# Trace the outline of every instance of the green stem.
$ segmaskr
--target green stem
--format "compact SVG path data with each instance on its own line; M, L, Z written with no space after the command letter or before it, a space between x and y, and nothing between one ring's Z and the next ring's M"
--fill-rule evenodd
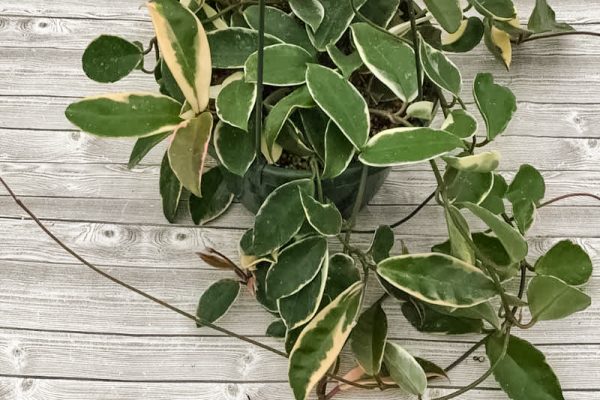
M412 34L413 46L415 54L415 60L417 76L418 96L418 100L422 100L423 96L423 89L421 80L422 72L421 63L421 59L419 41L419 34L417 28L415 13L414 7L413 0L407 0L407 3L410 21Z
M310 162L310 165L313 173L313 177L316 183L317 191L317 199L322 203L324 202L324 198L322 184L321 176L319 172L319 167L318 162L316 158L312 158Z

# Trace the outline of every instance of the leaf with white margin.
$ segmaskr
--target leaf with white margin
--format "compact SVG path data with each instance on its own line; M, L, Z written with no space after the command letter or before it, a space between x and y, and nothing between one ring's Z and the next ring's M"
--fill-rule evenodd
M242 73L239 72L227 78L223 83L220 91L216 99L215 105L217 114L221 120L233 126L248 132L248 121L255 105L257 88L256 84L245 81Z
M211 61L211 54L205 31L202 24L193 12L176 0L156 0L147 4L154 27L159 47L163 58L190 106L197 113L205 110L209 101L209 90L212 72Z
M504 178L500 174L496 173L494 175L494 180L492 188L488 194L485 198L479 205L497 215L505 212L504 200L508 187L508 186Z
M492 75L488 73L479 73L476 77L474 82L473 91L474 98L487 127L487 136L488 140L492 140L500 134L505 131L509 123L517 109L517 104L515 96L509 88L496 84Z
M506 32L494 26L491 20L487 19L485 22L484 39L485 45L496 58L503 62L508 71L510 68L512 61L512 47L511 36Z
M405 392L415 395L422 395L425 391L427 387L427 377L423 369L416 359L400 346L391 342L387 342L384 355L384 362L390 373L390 375L396 384Z
M480 18L474 16L463 20L459 28L456 32L451 34L443 32L441 37L442 43L442 50L449 52L454 52L461 53L468 52L475 48L480 43L484 33L484 25Z
M197 117L183 122L179 126L174 133L174 137L168 149L169 160L171 167L181 183L185 188L198 197L201 197L200 184L209 145L213 122L212 114L209 112L204 112Z
M229 207L234 199L234 195L230 191L219 167L215 167L203 174L201 181L201 189L202 197L197 197L191 194L188 202L190 214L195 225L203 225L217 218L225 212Z
M292 11L298 18L304 22L311 28L313 32L318 29L324 18L325 14L325 10L322 4L317 0L289 0L289 4Z
M489 300L498 294L493 281L478 268L454 257L438 253L426 253L422 254L413 254L391 257L380 262L377 266L377 274L394 286L427 303L460 308L465 307L471 307Z
M313 100L306 86L301 86L275 104L265 119L265 125L263 135L268 155L267 159L275 161L274 152L273 152L278 136L286 121L296 108L310 108L314 106Z
M356 318L360 308L360 302L363 286L362 282L356 282L318 313L302 331L290 353L288 377L296 400L305 400L309 393L335 362L356 322Z
M309 64L306 75L306 82L311 96L323 111L331 118L344 134L357 149L361 149L367 141L370 129L370 119L367 104L360 92L348 81L332 69L316 64Z
M445 209L445 217L448 229L451 251L451 255L472 265L475 265L476 261L474 251L469 244L468 241L471 237L470 229L467 221L458 209L451 205ZM463 235L463 232L469 235L468 239Z
M527 291L527 298L530 310L533 320L538 321L563 319L574 313L584 310L591 305L591 298L581 291L552 276L535 276L529 283Z
M401 0L367 0L360 10L361 14L375 24L386 29L396 14L400 5Z
M447 188L448 199L460 208L462 203L467 202L479 205L489 194L493 187L494 177L494 173L481 173L469 171L461 171L448 167L446 171L444 178Z
M420 128L403 128L386 129L370 139L359 156L360 161L364 164L372 166L390 166L416 163L433 159L449 152L455 149L463 146L463 142L457 137L447 132L424 127Z
M289 182L280 186L271 193L266 199L257 213L255 219L253 235L253 247L256 255L261 256L270 253L279 248L289 241L300 229L305 220L305 215L298 192L299 188L312 195L314 192L314 185L312 180L308 179L302 179Z
M208 33L207 36L211 51L212 63L212 68L227 69L234 69L243 68L248 57L253 53L257 51L258 35L258 31L243 27L230 27L226 29L216 30ZM265 33L265 46L281 43L281 40Z
M264 47L264 83L273 86L294 86L304 83L306 76L307 64L314 62L314 58L303 48L292 44L283 43ZM244 67L246 82L257 82L258 53L254 52L248 58Z
M385 313L381 306L381 302L377 301L360 315L356 325L351 334L350 339L350 345L357 362L368 376L373 376L379 373L383 359L385 346L388 333L388 327L387 318Z
M354 156L355 152L354 146L352 144L334 122L329 120L324 135L325 135L324 144L324 156L325 160L324 167L322 174L322 179L332 179L342 174L347 168Z
M328 275L328 258L326 257L323 263L320 271L312 281L295 294L277 299L278 310L288 330L293 330L305 324L313 318L317 312L322 301Z
M356 23L351 26L354 43L363 61L370 71L400 99L404 102L411 102L418 96L418 84L414 51L410 46L391 36L372 27L366 23Z
M210 323L214 323L224 316L229 310L239 295L240 287L240 283L231 279L223 279L212 284L201 296L197 309L196 316L202 321ZM198 322L198 327L202 327L202 324Z
M493 171L498 168L500 162L501 154L496 151L491 151L487 152L483 152L478 154L461 157L446 156L441 158L451 167L463 171L468 171L481 173L485 173Z
M460 95L462 83L461 73L455 64L442 52L429 45L420 35L419 42L421 57L421 62L424 72L431 81L437 86L451 93L456 96Z
M512 0L468 0L470 4L474 6L477 11L481 14L499 21L507 21L512 19L516 17L516 10Z
M321 51L326 51L327 46L336 43L344 34L355 16L350 1L330 0L319 0L324 10L324 17L321 23L314 33L309 32L309 36L315 48ZM359 8L367 1L365 0L353 0L356 7Z
M311 196L301 190L299 192L302 204L307 220L314 229L323 236L334 236L340 233L342 224L342 216L334 203L324 204L320 203Z
M253 135L249 133L220 121L216 125L214 132L214 137L213 142L217 156L221 164L229 171L239 176L244 176L246 172L252 164L256 156L255 147L255 143Z
M410 104L406 110L406 114L408 117L417 118L423 120L429 121L433 118L433 114L434 106L433 102L427 101L421 101Z
M82 130L93 135L108 137L146 137L174 130L182 121L179 116L181 104L169 97L150 93L119 93L88 97L69 105L65 112L67 119Z
M519 262L527 256L528 250L528 245L526 241L520 233L503 220L498 217L491 212L477 205L470 203L464 203L463 206L468 209L476 216L482 220L495 234L502 244L513 262Z
M441 128L442 129L460 138L464 139L469 138L476 134L478 127L477 121L471 114L466 111L461 109L452 110L445 120Z
M553 276L558 278L571 285L581 285L587 282L590 278L592 274L592 262L590 257L582 247L568 240L562 240L555 245L536 261L534 271L539 275Z
M352 74L359 68L364 64L358 52L356 51L347 55L345 54L334 45L328 45L327 48L327 52L330 57L334 63L340 70L344 78L349 79Z

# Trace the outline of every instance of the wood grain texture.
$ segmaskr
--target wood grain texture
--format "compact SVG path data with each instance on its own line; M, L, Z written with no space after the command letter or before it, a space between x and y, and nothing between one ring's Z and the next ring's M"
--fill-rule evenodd
M92 82L82 73L80 60L84 47L99 34L110 33L145 42L153 35L143 0L63 1L23 0L0 3L0 173L54 232L85 257L127 281L192 313L200 293L214 280L228 275L203 264L194 253L209 245L237 260L237 240L253 218L237 203L227 215L206 227L192 227L183 202L177 225L168 225L162 216L157 187L161 147L154 150L140 166L130 171L125 168L132 142L102 140L81 133L64 118L64 107L82 96L107 92L157 89L151 77L138 72L111 86ZM0 189L0 400L140 400L290 400L284 360L206 329L198 330L192 323L118 287L85 269L48 239ZM506 72L481 46L470 54L453 56L465 78L463 95L471 110L476 114L469 88L477 71L489 71L514 90L519 100L518 111L506 134L493 145L505 155L500 168L509 181L521 163L530 162L541 170L548 185L547 198L577 191L600 193L600 112L599 40L588 37L568 37L525 44L515 50L513 70ZM567 400L594 400L600 397L600 328L600 269L584 289L594 298L593 306L562 323L550 321L519 335L541 346L562 382ZM540 211L531 239L529 260L533 262L561 238L571 238L588 250L596 266L600 265L600 207L592 199L572 199ZM358 225L364 230L408 214L436 185L425 165L395 169L378 195L361 215ZM411 351L445 365L479 338L472 335L450 337L419 334L403 320L398 304L386 304L392 337ZM396 248L402 239L413 252L425 251L446 237L439 208L429 205L412 221L396 230ZM270 319L245 290L233 309L219 324L279 347L281 342L263 336ZM576 25L576 29L600 31L600 9L587 0L552 3L560 19ZM452 382L439 382L426 398L442 396L471 381L486 368L488 362L470 358L452 374ZM458 398L466 400L506 400L491 378L478 389ZM348 392L336 397L345 400L409 400L397 392ZM534 4L529 0L516 0L522 23ZM353 235L359 246L368 246L372 235ZM366 301L373 301L381 293L371 286ZM483 227L470 218L473 229Z

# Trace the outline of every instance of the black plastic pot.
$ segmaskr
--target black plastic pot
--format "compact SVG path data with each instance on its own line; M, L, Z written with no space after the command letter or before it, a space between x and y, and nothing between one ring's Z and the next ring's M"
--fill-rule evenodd
M273 190L285 183L298 179L311 178L311 172L307 171L288 169L266 164L254 163L243 178L232 174L223 169L229 188L235 194L237 199L251 212L256 213L267 197ZM344 217L348 218L351 213L358 190L362 168L362 164L355 162L348 167L346 171L336 178L322 181L324 196L334 202ZM380 188L389 174L390 168L381 168L369 167L366 188L361 208L365 206L374 196Z

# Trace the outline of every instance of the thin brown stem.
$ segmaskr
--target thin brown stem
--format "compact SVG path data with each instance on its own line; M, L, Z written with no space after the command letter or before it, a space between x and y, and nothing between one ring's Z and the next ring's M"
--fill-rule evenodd
M556 37L575 35L579 35L590 36L600 37L600 33L591 31L566 31L564 32L560 32L544 33L530 36L519 41L516 43L520 44L533 41L540 39L544 39Z
M542 208L562 200L570 198L579 197L587 197L600 201L600 196L589 193L570 193L572 194L568 194L557 197L540 204L537 209Z

